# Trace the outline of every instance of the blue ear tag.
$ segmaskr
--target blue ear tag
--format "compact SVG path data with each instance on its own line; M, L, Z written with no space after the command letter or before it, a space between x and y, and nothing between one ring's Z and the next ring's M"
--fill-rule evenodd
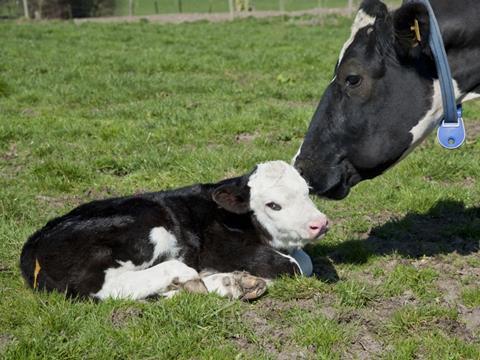
M457 111L457 123L452 123L446 122L443 119L438 129L437 133L438 143L445 148L450 150L459 148L464 142L466 138L466 134L462 114L462 106L458 104Z

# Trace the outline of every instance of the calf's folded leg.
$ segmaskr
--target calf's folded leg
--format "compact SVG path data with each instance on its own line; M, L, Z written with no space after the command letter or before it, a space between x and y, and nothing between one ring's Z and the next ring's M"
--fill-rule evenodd
M122 263L120 267L109 269L105 271L105 280L101 288L98 292L90 295L99 299L113 298L122 299L143 299L147 297L168 292L172 283L182 284L192 280L198 279L199 275L196 270L177 260L168 260L152 267L141 270L136 270L128 263Z

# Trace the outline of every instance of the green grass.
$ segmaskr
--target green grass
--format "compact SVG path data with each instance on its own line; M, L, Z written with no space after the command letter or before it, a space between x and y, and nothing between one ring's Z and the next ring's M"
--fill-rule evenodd
M347 200L339 202L317 200L318 205L334 222L325 240L308 247L319 279L280 279L266 297L250 305L212 297L182 295L172 300L141 303L110 301L103 303L68 301L58 294L34 294L24 286L18 268L19 253L26 238L48 220L87 200L142 191L172 188L197 182L209 182L249 171L256 163L272 159L289 160L298 148L320 95L330 80L339 50L349 33L350 18L240 20L229 23L200 23L167 26L156 24L75 24L67 22L25 23L0 22L0 232L0 354L7 359L42 358L234 358L293 358L301 353L310 358L380 357L385 358L479 358L479 330L468 311L477 311L480 222L480 190L477 180L480 169L480 143L476 136L480 122L480 103L466 104L465 116L470 134L467 144L457 152L442 151L432 137L400 164L380 178L357 185Z
M480 286L476 286L476 287L467 288L462 291L462 298L465 305L472 308L479 307L480 307Z

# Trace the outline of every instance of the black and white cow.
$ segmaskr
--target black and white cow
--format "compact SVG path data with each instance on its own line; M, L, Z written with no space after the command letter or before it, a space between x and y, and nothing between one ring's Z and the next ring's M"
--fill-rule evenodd
M294 168L281 160L259 164L251 174L212 184L197 185L180 189L91 202L80 206L64 216L52 220L28 239L22 251L20 264L23 276L31 287L50 291L55 290L79 297L89 296L100 299L113 298L140 299L155 295L170 296L183 287L198 292L216 292L224 296L250 299L260 296L266 289L266 279L273 279L283 274L291 275L302 273L299 265L288 253L325 234L328 220L315 206L309 197L309 190L305 181Z
M316 193L336 200L346 197L352 187L361 181L375 177L401 160L436 128L443 113L441 94L436 68L429 47L429 17L426 7L419 3L406 2L398 9L390 12L380 0L367 0L362 3L352 26L351 36L341 49L333 79L325 91L314 115L303 143L295 159L295 167L299 170ZM458 103L480 97L480 0L430 0L438 20L452 72L456 96ZM420 42L416 38L414 30L415 19L420 24Z

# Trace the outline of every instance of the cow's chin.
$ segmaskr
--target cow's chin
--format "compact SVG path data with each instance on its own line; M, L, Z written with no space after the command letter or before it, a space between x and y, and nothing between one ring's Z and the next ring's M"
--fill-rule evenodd
M317 193L319 196L334 200L341 200L347 197L350 191L351 187L348 185L343 183L339 183L339 184L322 193ZM313 189L314 191L315 193L315 189Z
M341 200L348 196L349 192L350 192L351 186L342 179L339 182L330 187L326 189L320 184L315 181L316 180L311 181L307 180L309 182L311 193L321 197L333 200Z

